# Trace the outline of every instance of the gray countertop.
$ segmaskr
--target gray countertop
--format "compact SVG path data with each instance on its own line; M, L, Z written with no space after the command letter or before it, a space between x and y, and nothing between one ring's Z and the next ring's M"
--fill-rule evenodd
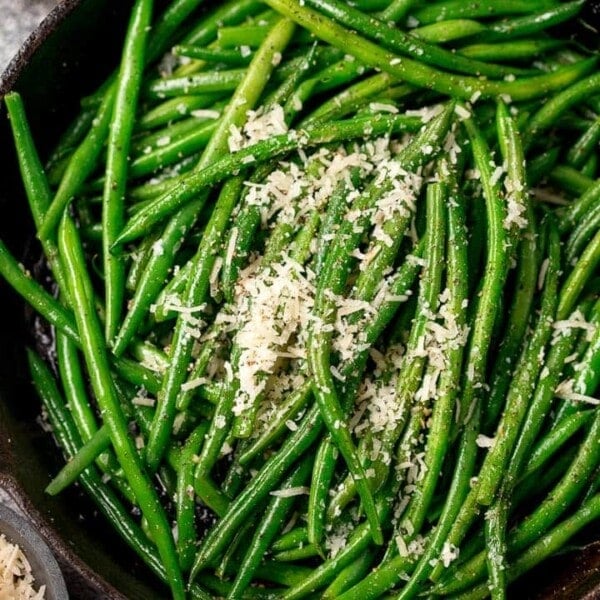
M0 0L0 72L2 72L31 31L39 24L52 8L58 4L61 0Z

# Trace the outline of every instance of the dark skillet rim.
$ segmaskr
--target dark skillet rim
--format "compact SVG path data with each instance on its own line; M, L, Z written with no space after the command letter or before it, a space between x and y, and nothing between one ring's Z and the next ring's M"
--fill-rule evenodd
M75 583L75 588L88 588L87 594L91 593L109 600L126 600L123 595L90 567L65 541L28 497L21 484L9 470L0 472L0 487L11 497L26 516L27 521L48 544L62 568L66 579ZM42 21L38 26L26 39L0 76L0 99L16 87L21 77L38 50L74 10L82 4L82 0L62 0ZM15 460L11 450L10 443L6 440L0 440L0 452L9 457L8 464Z
M81 4L81 0L62 0L44 19L39 25L28 37L11 60L4 71L0 75L0 98L12 90L17 82L23 71L28 65L31 59L37 50L73 10Z

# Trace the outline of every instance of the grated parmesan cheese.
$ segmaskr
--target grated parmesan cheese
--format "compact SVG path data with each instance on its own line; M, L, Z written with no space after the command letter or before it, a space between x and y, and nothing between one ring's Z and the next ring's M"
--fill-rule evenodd
M304 486L299 487L292 487L279 490L271 491L269 495L282 498L287 498L304 495L308 495L310 491L308 487Z
M253 145L260 141L265 140L275 135L287 133L288 129L285 120L284 108L280 104L276 104L266 111L262 106L257 110L249 110L246 114L247 120L241 129L233 125L230 128L230 136L228 140L229 150L234 152Z
M478 447L483 448L493 448L495 443L495 438L489 437L483 434L479 434L476 440L476 443Z
M43 600L45 597L45 586L41 586L37 592L34 587L34 578L29 562L19 546L8 541L4 534L0 534L0 599L5 600Z

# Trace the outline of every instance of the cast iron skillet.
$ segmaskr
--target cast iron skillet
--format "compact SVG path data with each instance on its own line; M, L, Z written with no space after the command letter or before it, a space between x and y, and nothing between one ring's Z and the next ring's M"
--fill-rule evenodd
M36 422L39 406L28 377L24 349L40 339L32 334L36 323L27 307L0 280L0 486L10 493L50 544L63 568L72 598L85 600L99 598L110 600L166 598L166 591L96 514L90 501L74 489L52 499L42 492L62 461L59 452ZM0 96L13 89L22 93L42 158L51 149L61 131L78 109L78 99L94 90L116 64L130 2L111 0L63 0L26 43L0 80ZM549 598L569 600L576 598L600 598L600 543L594 543L566 556L559 557L529 575L514 592L514 598ZM41 253L35 241L4 112L0 110L0 236L15 254L30 266ZM590 22L598 24L597 13ZM594 539L600 539L598 528Z

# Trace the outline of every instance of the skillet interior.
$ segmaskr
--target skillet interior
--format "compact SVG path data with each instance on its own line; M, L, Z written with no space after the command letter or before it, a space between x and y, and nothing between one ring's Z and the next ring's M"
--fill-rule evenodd
M14 497L50 543L62 565L73 597L84 599L158 598L164 595L164 589L157 589L154 579L119 540L94 515L94 509L86 498L74 491L64 493L56 500L42 493L60 462L60 454L35 422L38 412L38 402L29 382L24 351L25 345L34 343L31 312L0 280L0 476L0 485ZM13 88L23 95L30 120L42 157L53 146L59 133L77 110L79 98L94 90L116 63L130 3L99 0L64 0L32 36L8 68L0 82L0 97ZM551 564L531 573L515 592L518 598L600 598L600 545L592 544L575 554L555 559ZM3 113L0 119L0 236L17 256L35 258L39 253L19 176L6 119Z

